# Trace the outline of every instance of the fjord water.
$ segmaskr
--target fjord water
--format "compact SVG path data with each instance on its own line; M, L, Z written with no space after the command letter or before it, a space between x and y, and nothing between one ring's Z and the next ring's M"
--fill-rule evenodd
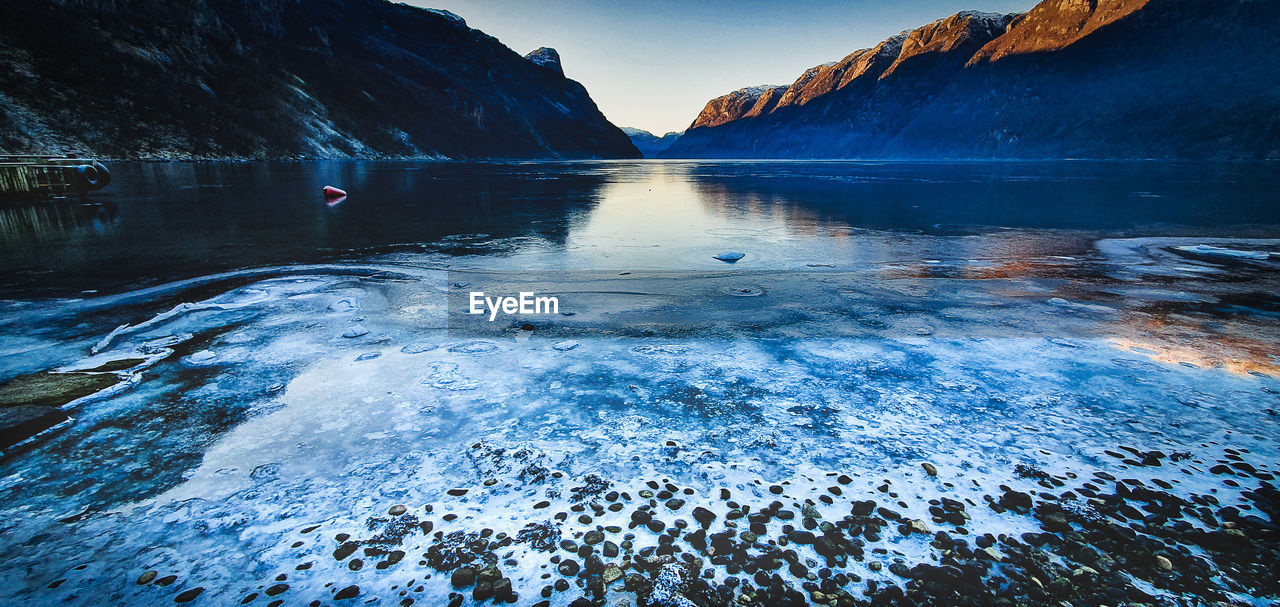
M1250 478L1228 486L1207 472L1226 450L1264 476L1280 457L1277 254L1280 249L1280 173L1274 165L1122 162L638 162L486 163L369 162L117 165L110 193L92 201L0 209L0 380L51 368L77 370L128 359L116 390L69 405L73 420L0 458L0 598L37 604L161 604L198 587L200 601L229 605L287 581L283 596L300 605L358 585L361 599L447 604L451 568L481 554L434 558L448 541L405 528L389 536L388 509L397 504L443 533L492 531L515 537L528 523L546 523L564 537L629 521L630 509L594 511L592 523L553 515L611 490L637 495L653 480L690 489L689 506L662 512L684 520L695 503L726 519L725 488L744 505L813 500L845 474L844 500L809 504L834 521L888 480L901 515L929 521L929 499L949 497L979 505L1001 485L1030 491L1038 477L1014 474L1019 464L1047 474L1104 472L1244 506ZM476 284L559 294L566 313L525 321L457 326L450 295ZM550 555L520 541L491 551L525 605L537 601ZM1030 517L974 506L967 526L978 534L1038 530ZM884 558L914 563L932 559L928 535L883 538ZM1189 455L1185 468L1143 466L1111 456L1123 447ZM334 555L337 533L368 542L363 569ZM842 570L892 585L902 578L851 560ZM318 194L325 184L347 189L348 199L329 205ZM639 525L635 546L657 545L656 534ZM746 253L733 265L712 258L726 249ZM1243 582L1221 591L1254 602ZM560 606L583 594L575 587L552 598ZM134 583L147 570L170 584ZM373 567L397 549L405 560Z
M64 297L86 289L109 293L241 268L366 258L385 253L410 253L450 263L471 255L530 268L694 270L718 267L710 257L719 248L752 248L745 267L796 267L813 261L839 265L921 260L946 253L946 247L990 247L994 256L1007 246L1032 254L1078 254L1099 237L1176 235L1223 236L1273 235L1280 218L1276 195L1280 182L1274 163L1046 162L1042 163L698 162L633 162L468 164L385 162L116 164L113 187L91 204L59 204L0 209L0 296L21 299L50 294ZM323 185L335 185L351 191L349 199L330 208L318 196Z

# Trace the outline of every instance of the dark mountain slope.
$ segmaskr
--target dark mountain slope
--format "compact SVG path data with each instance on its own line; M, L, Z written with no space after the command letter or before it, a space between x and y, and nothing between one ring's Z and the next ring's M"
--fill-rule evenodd
M469 158L637 157L627 137L604 118L581 85L564 77L558 66L527 60L452 14L369 0L52 0L2 3L0 13L0 149L7 151L80 151L116 157L201 158L310 158L399 156Z
M1049 0L1023 17L1010 16L1008 31L976 48L977 37L959 45L933 40L931 46L952 48L952 52L919 54L872 79L865 76L796 105L781 104L769 114L726 122L712 128L692 128L664 154L669 157L902 158L996 157L1005 158L1148 158L1280 158L1280 57L1271 46L1280 36L1280 2L1269 0L1230 0L1210 3L1197 0Z

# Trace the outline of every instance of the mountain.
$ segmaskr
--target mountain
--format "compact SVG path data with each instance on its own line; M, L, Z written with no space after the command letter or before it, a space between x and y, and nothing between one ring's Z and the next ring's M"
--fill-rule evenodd
M1280 56L1273 47L1280 34L1280 2L1272 0L1045 0L1023 15L962 12L893 37L834 62L808 69L789 86L742 89L710 101L681 139L662 154L666 157L845 158L1178 158L1229 159L1280 158Z
M628 127L622 127L622 131L628 135L632 142L645 158L655 158L669 147L682 136L682 132L668 132L660 138L649 131Z
M764 85L744 88L711 100L705 107L690 127L713 127L747 117L759 116L770 112L776 107L782 94L789 87Z
M640 155L624 133L607 121L581 84L564 77L558 53L544 47L524 58L454 14L376 0L44 0L0 4L0 152L75 151L118 158L334 158L357 157L511 158L626 158Z

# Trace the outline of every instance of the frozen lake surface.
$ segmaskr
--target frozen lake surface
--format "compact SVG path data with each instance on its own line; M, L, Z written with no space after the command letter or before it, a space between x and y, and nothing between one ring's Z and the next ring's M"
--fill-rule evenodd
M1274 475L1280 463L1280 180L1274 166L1123 163L730 163L676 162L520 163L141 164L120 166L110 196L92 204L0 209L0 381L56 371L119 378L119 384L62 406L70 420L5 451L0 463L0 602L42 605L488 604L569 605L583 597L636 605L841 604L975 600L984 593L1025 603L1273 604L1277 597ZM560 314L491 323L462 318L456 297L473 289L557 295ZM318 193L328 183L350 191L349 199L328 207Z

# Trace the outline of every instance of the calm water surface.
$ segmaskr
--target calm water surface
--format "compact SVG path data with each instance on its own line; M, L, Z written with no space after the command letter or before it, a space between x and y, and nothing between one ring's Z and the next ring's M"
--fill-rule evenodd
M241 268L364 258L391 253L420 254L419 263L464 264L467 256L490 257L482 264L518 268L714 270L713 254L728 247L748 253L740 268L786 268L818 263L845 266L951 257L1081 254L1100 237L1181 235L1269 237L1280 233L1280 172L1274 164L1207 164L1059 162L1031 163L712 162L649 161L491 164L375 162L115 164L113 185L89 204L63 203L0 209L0 297L25 298L90 291L109 292ZM349 199L330 207L318 194L323 185L335 185L350 191Z

